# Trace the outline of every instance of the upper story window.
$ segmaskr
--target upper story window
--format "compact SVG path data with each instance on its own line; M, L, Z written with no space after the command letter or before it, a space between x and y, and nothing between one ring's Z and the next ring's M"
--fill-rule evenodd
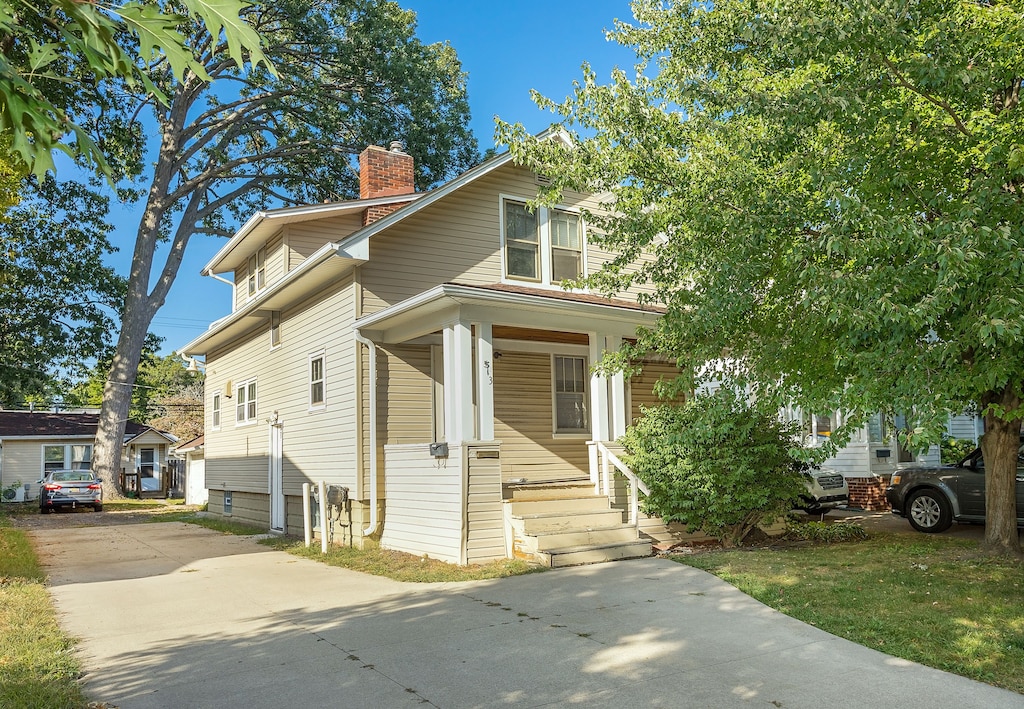
M277 348L281 343L281 316L280 311L271 311L270 316L270 348Z
M250 256L248 260L248 295L252 296L265 287L266 283L266 248L264 247L257 250L257 252Z
M219 392L213 395L212 402L212 429L219 429L221 424L221 396Z
M325 406L325 356L323 352L309 356L309 404L310 408L319 408Z
M240 383L236 387L236 424L242 424L255 423L257 412L257 384L256 380L252 380Z
M577 278L584 274L584 244L582 222L578 214L561 209L541 207L532 212L527 207L526 202L506 198L502 201L504 276L510 280L528 281L559 286L563 280Z

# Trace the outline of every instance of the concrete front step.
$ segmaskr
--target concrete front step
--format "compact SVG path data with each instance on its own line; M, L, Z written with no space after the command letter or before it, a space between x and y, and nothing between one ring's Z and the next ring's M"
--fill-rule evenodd
M652 549L650 542L639 541L623 544L581 546L577 547L569 547L539 552L535 555L543 565L553 568L598 563L623 559L646 557L651 555Z
M567 514L574 514L578 512L603 511L610 508L610 500L605 496L590 495L549 499L514 500L510 503L512 516L522 516L552 512L563 512Z
M630 543L637 541L637 533L634 525L620 524L614 526L586 529L574 529L569 531L547 532L524 536L515 541L517 551L524 555L534 554L539 551L547 551L561 548Z
M503 499L515 501L563 499L581 497L594 494L594 484L587 481L583 482L533 484L518 484L506 483L503 487Z
M580 511L572 513L552 512L512 516L514 521L521 520L523 534L534 535L545 532L568 531L578 531L600 527L608 527L618 525L623 522L623 516L621 510L611 509L606 510Z

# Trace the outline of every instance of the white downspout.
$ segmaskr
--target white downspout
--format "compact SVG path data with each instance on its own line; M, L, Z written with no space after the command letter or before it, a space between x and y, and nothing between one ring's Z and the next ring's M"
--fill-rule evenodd
M214 279L231 286L234 287L235 283L232 281L220 276L212 271L205 271L200 275L205 275L214 278Z
M370 340L362 336L356 329L354 335L356 340L368 347L369 355L369 377L370 381L369 394L369 417L370 421L369 434L370 460L370 517L368 526L362 530L363 536L371 536L377 532L379 524L377 509L378 505L377 458L377 384L376 345Z

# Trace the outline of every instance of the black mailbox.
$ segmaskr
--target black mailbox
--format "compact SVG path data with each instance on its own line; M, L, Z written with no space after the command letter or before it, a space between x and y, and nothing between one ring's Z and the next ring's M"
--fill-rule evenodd
M449 455L448 442L434 442L430 444L430 454L435 457L446 457Z

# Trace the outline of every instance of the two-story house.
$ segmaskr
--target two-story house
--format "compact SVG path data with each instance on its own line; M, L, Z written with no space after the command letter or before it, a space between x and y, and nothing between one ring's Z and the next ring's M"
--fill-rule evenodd
M233 311L180 350L185 356L206 358L205 458L210 510L293 534L303 530L303 483L322 481L347 488L348 500L333 539L359 545L370 538L387 547L465 564L521 554L557 564L650 553L625 518L622 501L630 486L610 481L607 443L622 434L643 403L654 403L653 383L676 370L671 363L651 360L633 380L593 372L590 366L658 317L657 311L637 305L635 294L609 299L585 292L566 292L560 282L594 270L609 256L590 243L581 210L601 207L595 196L568 193L559 206L530 210L526 203L537 195L537 175L514 164L507 153L490 159L431 192L414 193L412 159L397 146L368 148L360 157L360 200L257 212L206 265L202 273L228 282L234 290Z

